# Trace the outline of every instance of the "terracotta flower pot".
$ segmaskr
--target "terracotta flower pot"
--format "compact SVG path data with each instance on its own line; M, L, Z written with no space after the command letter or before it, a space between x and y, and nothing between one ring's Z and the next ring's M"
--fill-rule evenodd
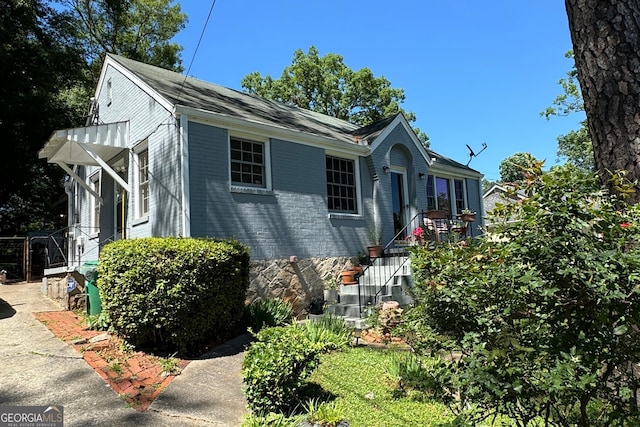
M355 279L356 271L352 270L345 270L347 271L342 271L340 274L341 280L344 285L348 285L357 283Z
M373 245L367 247L369 256L371 258L376 258L381 257L382 253L382 246L380 245Z
M462 220L467 222L471 222L475 221L476 217L476 213L464 213L466 214L462 214L461 217Z

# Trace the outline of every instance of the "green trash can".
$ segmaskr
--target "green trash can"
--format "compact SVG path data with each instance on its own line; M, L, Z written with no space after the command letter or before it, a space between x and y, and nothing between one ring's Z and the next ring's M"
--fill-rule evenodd
M98 315L101 311L101 303L99 291L96 285L97 275L97 269L98 261L87 261L79 268L79 272L85 276L85 293L87 314L92 315Z

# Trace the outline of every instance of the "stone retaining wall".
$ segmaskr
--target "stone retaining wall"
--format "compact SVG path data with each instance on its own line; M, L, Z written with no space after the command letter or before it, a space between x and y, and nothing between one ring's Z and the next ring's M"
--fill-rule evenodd
M305 316L313 299L323 299L324 281L331 277L338 277L341 271L350 269L353 265L354 258L344 257L335 257L331 258L313 258L300 260L292 262L288 259L250 261L250 284L247 293L247 303L263 298L265 299L278 298L291 303L297 316L301 318Z
M80 310L85 310L86 304L84 293L84 276L75 270L73 273L62 273L48 276L43 279L43 293L60 305L63 309ZM67 292L67 278L70 276L76 280L77 286L75 290L71 292Z
M343 257L313 258L294 261L287 259L250 261L250 282L246 300L247 304L262 298L267 299L278 298L291 303L297 316L303 319L308 313L309 307L313 299L322 300L325 281L331 277L338 278L341 271L350 269L353 265L355 258ZM63 273L49 276L43 279L43 292L46 287L46 295L55 301L64 309L85 309L84 284L84 276L75 270L71 275L77 282L78 288L70 294L67 291L67 273Z

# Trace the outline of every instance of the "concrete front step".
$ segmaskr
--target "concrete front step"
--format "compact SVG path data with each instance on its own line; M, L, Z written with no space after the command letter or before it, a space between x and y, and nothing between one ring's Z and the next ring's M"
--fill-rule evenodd
M339 316L349 318L360 318L368 316L364 312L368 303L375 305L384 301L397 301L403 306L413 302L406 291L411 284L411 268L409 259L405 256L390 256L376 259L373 265L368 266L364 271L364 275L358 278L359 284L351 285L341 285L339 302L329 306L328 311ZM362 308L363 314L359 313Z

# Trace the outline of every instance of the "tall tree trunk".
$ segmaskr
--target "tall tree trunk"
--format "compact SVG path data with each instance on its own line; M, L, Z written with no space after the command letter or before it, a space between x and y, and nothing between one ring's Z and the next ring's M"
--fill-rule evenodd
M577 71L581 88L593 146L596 167L602 179L608 179L607 171L626 170L630 173L626 176L632 181L640 179L640 2L636 0L565 0ZM640 191L636 191L630 202L640 202Z

